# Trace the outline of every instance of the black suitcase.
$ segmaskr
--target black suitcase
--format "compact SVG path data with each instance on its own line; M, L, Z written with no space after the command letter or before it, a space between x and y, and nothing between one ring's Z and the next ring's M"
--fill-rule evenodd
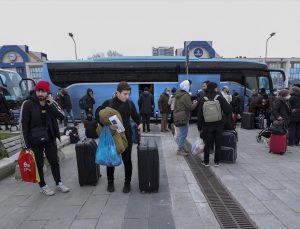
M255 118L255 128L258 129L264 129L265 128L264 125L264 118L266 118L262 115L260 115L260 116Z
M236 161L237 157L237 146L238 136L236 131L234 130L230 130L226 131L223 131L222 136L221 144L220 161L223 162L229 162L233 163Z
M254 129L255 127L255 117L254 113L244 112L242 116L242 119L241 128L248 129Z
M141 139L140 143L137 148L138 156L138 169L139 187L141 192L158 192L159 186L159 155L157 145L155 139L150 137L145 137Z
M78 171L78 177L80 186L87 185L97 185L98 180L101 175L100 174L100 170L99 166L95 162L95 158L97 147L97 143L92 139L84 139L76 144L75 148L76 152L77 165Z
M99 137L96 131L98 124L96 120L92 120L90 121L85 121L84 125L85 129L85 134L87 138L97 139Z

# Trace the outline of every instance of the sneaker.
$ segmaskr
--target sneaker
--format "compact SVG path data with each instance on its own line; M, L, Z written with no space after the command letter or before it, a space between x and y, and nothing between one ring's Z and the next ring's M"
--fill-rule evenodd
M114 182L112 181L108 181L107 191L112 193L113 191L114 193L115 189Z
M123 189L123 193L129 193L131 191L131 187L130 182L125 182L124 185Z
M60 181L56 188L57 190L63 193L66 193L70 191L71 190L67 187L61 182Z
M177 153L177 155L184 156L188 156L188 153L183 150L178 150Z
M219 163L215 163L214 167L218 167L222 164Z
M44 195L49 196L51 196L55 194L55 192L54 191L50 189L48 185L44 185L46 186L41 187L41 191Z
M209 163L204 163L206 162L202 161L201 164L206 167L210 167Z

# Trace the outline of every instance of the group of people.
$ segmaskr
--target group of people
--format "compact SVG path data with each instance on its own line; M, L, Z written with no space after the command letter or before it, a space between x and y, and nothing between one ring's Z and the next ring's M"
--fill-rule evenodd
M262 88L259 94L256 90L252 90L252 95L249 100L248 104L249 108L249 112L254 113L256 117L263 115L267 121L268 128L274 120L284 120L284 125L288 133L288 145L292 147L295 146L299 146L300 140L300 85L296 83L293 87L284 89L279 91L275 90L272 95L267 95L265 88Z
M192 81L184 80L177 89L166 88L160 97L158 103L159 109L162 115L161 131L166 132L170 127L170 122L174 122L176 142L178 146L177 155L188 156L184 148L184 144L188 133L191 111L198 109L197 123L199 134L205 144L203 166L209 166L210 151L215 151L214 163L216 167L220 165L220 152L222 132L226 127L226 123L233 113L240 114L240 101L238 93L229 94L229 87L225 87L218 93L218 83L206 81L202 84L202 90L198 93L197 99L192 100L191 95ZM48 159L55 182L59 191L67 193L70 189L62 182L57 151L56 139L61 139L57 120L63 120L67 121L66 116L70 115L74 122L70 97L65 89L61 89L55 101L50 94L50 83L42 80L35 85L35 90L23 104L21 110L20 123L22 148L34 151L40 178L39 184L43 193L51 196L55 192L48 187L45 181L43 172L44 160L44 153ZM101 124L98 115L100 110L109 106L119 112L122 118L128 145L127 149L122 154L125 171L125 178L123 192L127 193L131 191L132 163L131 157L132 145L132 130L131 123L132 119L137 125L139 132L150 131L150 118L154 108L154 98L147 87L139 98L139 115L134 103L130 100L131 88L127 82L120 82L112 99L105 101L96 111L96 120ZM300 88L295 86L288 90L281 90L276 97L272 98L272 106L271 119L284 119L289 129L289 145L299 145L300 129ZM86 95L80 100L81 108L85 110L87 117L92 116L95 102L92 89L88 89ZM265 95L256 95L254 90L249 105L249 110L254 109L255 114L259 114L258 110L258 96L264 98L261 107L263 111ZM115 192L114 179L114 167L107 167L107 175L108 181L107 192ZM117 129L116 125L110 125L111 130Z

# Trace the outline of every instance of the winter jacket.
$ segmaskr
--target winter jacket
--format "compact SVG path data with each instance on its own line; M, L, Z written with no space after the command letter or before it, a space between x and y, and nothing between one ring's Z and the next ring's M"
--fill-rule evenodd
M294 122L300 122L300 88L299 91L295 92L291 95L291 97L289 101L291 106L292 113L291 114L291 121Z
M232 112L236 114L240 114L241 112L241 100L239 96L233 96L231 104L232 108Z
M69 113L72 109L72 106L71 99L69 95L70 94L65 94L62 98L62 108L67 110Z
M89 95L89 92L93 90L92 89L88 89L87 92L87 94L81 99L83 99L84 107L85 110L89 110L90 108L92 111L95 103L95 99Z
M181 111L185 111L186 112L186 116L189 120L190 119L191 113L191 111L195 109L197 105L197 103L193 104L192 103L190 94L183 90L178 90L175 95L175 100L174 113Z
M134 122L138 125L141 123L140 117L137 112L136 108L133 102L129 100L125 102L120 101L116 96L115 98L108 100L105 101L102 105L97 108L95 115L97 121L99 121L99 111L107 107L110 107L116 110L120 113L122 118L126 136L126 137L129 142L132 138L132 130L130 122L130 118L132 118Z
M139 100L140 108L140 114L151 114L153 113L154 103L154 99L153 95L149 92L148 91L144 91L140 96Z
M0 94L0 113L6 113L8 114L10 109L9 108L8 104L4 95Z
M255 95L252 95L249 99L248 104L249 108L249 112L256 113L258 113L262 107L262 103L263 97L259 94Z
M284 99L279 97L279 98L275 100L272 112L273 118L277 119L280 117L282 117L284 119L286 128L288 128L291 118L291 107L289 101L287 101Z
M219 100L222 111L224 115L223 116L222 120L215 122L206 123L204 120L203 111L203 107L205 100L204 98L201 100L199 105L198 112L198 118L197 123L199 132L200 131L208 131L208 132L217 128L218 129L222 130L224 129L224 125L227 117L231 114L232 110L231 106L228 103L224 97L220 96L219 95L217 99ZM217 94L218 93L214 93L212 94L207 94L206 97L211 100L214 99Z
M169 95L164 92L163 92L160 97L158 103L159 109L161 114L169 114L170 112L170 107L168 103L169 99Z
M232 95L228 94L227 92L221 91L221 94L226 100L229 104L232 102Z
M39 127L43 127L42 114L42 108L36 95L34 93L29 99L23 102L21 109L20 120L20 124L21 142L23 148L30 148L33 146L31 140L31 133L32 129ZM60 140L60 136L59 127L56 119L63 120L64 118L64 113L55 100L51 105L45 104L46 112L46 126L48 130L48 133L51 139L55 142L56 138Z
M174 111L175 103L175 95L171 95L169 98L168 104L170 107L171 111Z

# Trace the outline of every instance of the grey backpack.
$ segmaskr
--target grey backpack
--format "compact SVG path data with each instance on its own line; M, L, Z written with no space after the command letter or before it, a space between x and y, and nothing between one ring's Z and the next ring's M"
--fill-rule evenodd
M220 103L218 99L219 95L216 95L213 100L211 100L206 97L204 97L205 101L203 105L203 113L204 121L207 123L221 121L222 119L222 111Z

